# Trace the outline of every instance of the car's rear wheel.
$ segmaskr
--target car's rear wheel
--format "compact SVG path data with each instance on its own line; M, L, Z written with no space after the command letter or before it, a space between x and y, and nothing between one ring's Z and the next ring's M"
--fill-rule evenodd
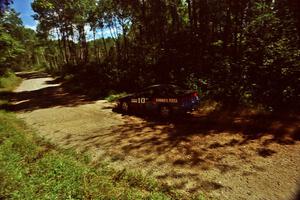
M122 102L121 107L122 111L126 113L129 111L129 106L127 102Z
M160 116L164 118L166 118L170 117L171 113L171 109L167 106L161 106L159 112L160 112Z

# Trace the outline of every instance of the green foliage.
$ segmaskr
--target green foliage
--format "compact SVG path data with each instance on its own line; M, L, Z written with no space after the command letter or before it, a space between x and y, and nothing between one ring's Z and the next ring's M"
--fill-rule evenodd
M16 66L16 61L18 58L18 57L23 55L25 51L24 47L21 43L21 42L15 39L8 33L6 33L5 28L0 25L0 55L1 53L0 62L0 74L4 72L5 70L13 65L14 66Z
M21 80L21 78L17 77L13 72L7 71L4 75L0 77L0 91L10 91L12 90L20 84Z
M201 193L199 194L193 199L198 200L205 200L206 199L204 194Z
M8 9L9 5L13 3L13 0L1 0L0 3L0 16L1 18L7 9Z
M37 39L35 31L24 27L18 13L13 10L7 10L4 14L0 19L0 55L1 53L0 62L0 76L8 69L15 70L13 71L19 70L30 69L36 66L41 65L41 63L46 62L44 55L44 48L38 44L41 42Z
M127 95L127 93L126 92L118 93L114 92L116 91L112 91L108 93L110 94L105 98L108 102L112 102Z
M142 174L124 170L119 171L109 168L105 163L99 163L98 167L92 167L85 155L80 155L71 151L62 150L38 138L19 120L12 114L0 111L0 198L3 199L157 199L162 200L171 199L174 194L172 190L164 188L153 179Z
M300 52L299 48L295 45L298 39L295 35L285 34L281 34L293 28L293 23L287 21L283 27L283 23L286 21L281 21L279 16L274 12L272 6L265 3L257 3L253 9L256 15L253 18L250 24L246 27L245 32L246 37L244 41L247 48L244 52L243 62L244 70L243 72L244 76L243 84L241 93L244 100L247 101L251 100L260 103L266 103L271 106L278 107L288 103L295 103L293 98L297 97L296 92L299 88L299 79L296 78L296 71L300 68L299 58Z
M0 33L0 40L1 50L5 56L1 57L0 67L4 68L15 66L33 66L37 68L47 68L47 71L64 76L71 75L74 79L74 87L83 90L89 89L91 94L100 89L106 92L113 89L117 91L132 91L156 83L173 83L183 86L193 88L205 93L206 97L222 101L226 104L244 104L249 105L260 104L278 109L292 108L297 107L299 100L299 75L300 65L299 58L300 54L299 49L300 42L299 11L294 1L264 1L256 0L234 1L208 1L194 0L176 1L164 0L142 1L116 1L108 0L98 1L78 0L74 1L40 0L34 0L32 4L33 9L36 13L34 17L39 23L36 35L23 28L17 14L12 12L2 23L9 31ZM207 84L204 92L198 80L205 80ZM21 38L27 38L25 43Z

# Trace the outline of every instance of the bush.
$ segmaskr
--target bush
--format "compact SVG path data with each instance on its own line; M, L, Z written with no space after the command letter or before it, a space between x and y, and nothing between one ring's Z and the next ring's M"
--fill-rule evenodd
M12 90L20 84L21 80L21 78L17 77L13 72L9 71L8 71L3 75L5 76L0 77L0 90L3 90L8 91Z
M108 102L112 102L127 95L127 94L126 92L118 93L114 92L116 91L111 91L110 93L109 91L109 95L104 99L108 101Z

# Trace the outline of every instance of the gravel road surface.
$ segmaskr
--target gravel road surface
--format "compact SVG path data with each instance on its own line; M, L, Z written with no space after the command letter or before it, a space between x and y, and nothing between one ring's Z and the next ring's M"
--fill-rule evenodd
M112 111L113 105L103 100L94 101L82 95L76 95L66 92L59 82L43 73L20 74L25 81L16 89L13 99L13 110L17 112L18 117L24 120L38 132L42 137L63 148L73 148L80 152L87 152L91 154L94 162L105 159L110 160L112 167L139 170L149 174L181 191L191 194L203 193L209 199L221 199L240 200L244 199L263 200L295 200L299 189L300 169L299 118L277 119L254 118L241 116L232 117L227 120L218 120L227 116L221 116L216 120L203 115L193 115L181 120L162 122L131 116L124 116Z

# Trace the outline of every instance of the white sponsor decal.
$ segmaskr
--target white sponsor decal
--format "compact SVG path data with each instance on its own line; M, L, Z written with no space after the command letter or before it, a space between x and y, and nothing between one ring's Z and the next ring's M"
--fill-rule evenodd
M137 99L131 99L131 103L136 103L145 104L146 102L146 98L139 98Z
M169 98L171 99L165 98L158 98L154 100L159 103L178 103L178 100L174 98Z

